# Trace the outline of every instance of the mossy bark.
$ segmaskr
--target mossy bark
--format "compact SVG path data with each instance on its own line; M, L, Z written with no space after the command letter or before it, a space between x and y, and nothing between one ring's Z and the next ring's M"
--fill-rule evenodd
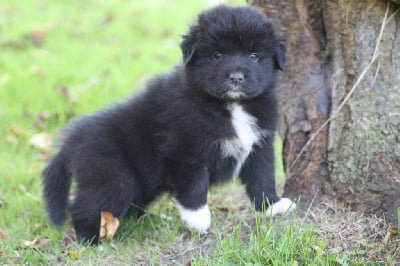
M343 0L288 0L284 1L272 0L249 0L250 4L260 7L271 19L285 40L288 59L288 68L282 73L278 90L281 106L281 114L280 133L284 142L283 154L287 180L284 193L289 196L301 196L305 203L316 195L320 198L333 197L348 203L354 208L362 211L381 214L385 213L388 220L395 221L400 203L400 11L396 1L378 0L349 1ZM368 71L349 99L326 127L324 127L305 149L300 158L295 160L308 141L331 115L335 112L350 92L358 78L366 67ZM383 21L387 10L388 17L379 46L379 56L373 64L369 65L373 57Z

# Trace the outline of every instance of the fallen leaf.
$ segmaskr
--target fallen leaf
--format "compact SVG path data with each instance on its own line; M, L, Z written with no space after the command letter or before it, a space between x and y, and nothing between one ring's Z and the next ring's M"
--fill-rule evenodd
M65 235L61 241L60 245L63 247L67 247L73 244L73 243L76 239L76 233L74 229L72 228L71 228L67 230Z
M313 244L312 246L311 244L311 248L316 254L320 249L321 248L317 245Z
M38 128L42 128L44 123L44 122L48 121L51 117L51 116L50 112L46 111L44 111L40 113L39 114L36 118L34 124L35 127Z
M51 136L49 133L43 132L41 133L40 133L33 135L30 141L30 144L34 147L39 149L43 151L49 151L51 148L52 141Z
M36 231L49 227L48 226L48 225L44 223L35 223L33 226L33 231L37 232Z
M48 32L43 30L38 30L31 32L32 33L26 35L27 40L28 40L32 43L37 46L41 46L43 43L45 38L48 34Z
M71 91L67 86L63 85L56 87L57 92L66 100L70 103L76 103L77 101L77 97L71 93Z
M187 266L191 266L192 265L191 261L189 261L184 265Z
M138 224L139 223L142 223L148 216L146 213L142 215L137 219Z
M216 209L222 212L228 212L229 210L229 208L228 207L220 206L215 206Z
M388 230L383 240L383 245L387 245L390 240L398 235L398 231L393 229L389 229L391 230Z
M113 14L110 13L108 14L102 19L101 24L102 26L106 25L110 23L114 20L114 18Z
M4 199L0 197L0 208L3 208L7 206L7 204Z
M215 210L216 209L219 211L223 212L234 211L238 211L244 209L243 205L242 207L240 206L228 206L230 207L222 206L217 206L219 205L215 206Z
M15 256L10 255L1 250L0 251L0 258L15 259L17 259L21 257L18 252L14 250ZM15 265L13 264L8 264L11 265ZM7 265L6 263L5 265Z
M119 219L115 217L111 213L107 212L101 212L101 218L100 235L100 239L101 241L106 240L111 240L115 234L120 224Z
M1 257L6 258L19 258L16 256L12 256L8 254L7 255L4 251L0 250L0 259Z
M25 133L21 128L14 124L15 125L11 125L9 128L9 130L14 136L18 137L21 137L25 135Z
M4 231L0 229L0 240L6 240L6 235Z
M28 240L24 241L22 247L22 248L26 249L31 248L42 248L46 246L50 243L51 239L44 237L39 236L34 239L30 241Z
M67 255L69 258L77 260L81 257L81 253L76 251L69 251L68 250Z

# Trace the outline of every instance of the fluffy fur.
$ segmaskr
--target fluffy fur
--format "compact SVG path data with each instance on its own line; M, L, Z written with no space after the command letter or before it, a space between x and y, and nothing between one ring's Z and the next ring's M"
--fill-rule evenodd
M78 118L66 131L62 146L43 172L44 182L44 195L50 219L55 225L61 225L65 221L67 209L71 217L78 239L98 241L101 211L111 212L115 217L122 217L137 206L139 212L162 193L167 192L173 196L182 219L189 229L206 232L211 222L207 199L207 192L210 185L227 180L238 174L257 210L261 210L264 202L269 208L276 202L280 202L280 206L269 213L276 214L289 207L290 199L281 200L275 192L273 138L277 122L277 103L274 92L277 70L285 68L285 52L268 19L260 12L253 8L220 6L201 13L197 23L191 27L181 44L183 63L170 73L159 77L150 82L145 91L125 102L94 114ZM73 177L76 182L76 197L72 203L68 203L68 195Z

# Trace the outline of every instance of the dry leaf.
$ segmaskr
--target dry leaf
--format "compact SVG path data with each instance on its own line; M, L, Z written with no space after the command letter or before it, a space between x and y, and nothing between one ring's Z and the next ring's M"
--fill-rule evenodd
M4 199L3 200L0 196L0 208L3 208L7 206L7 204Z
M398 235L398 231L393 229L389 229L391 230L388 230L383 240L383 245L387 245L390 240Z
M138 223L141 223L148 217L147 213L144 213L144 214L140 216L137 220Z
M69 251L68 250L67 255L70 259L73 259L78 260L80 258L81 254L80 252L74 251Z
M108 24L112 22L114 19L114 18L113 14L109 13L110 14L106 14L106 16L102 19L101 24L102 26L103 24L103 26Z
M18 253L17 254L16 252L17 256L12 256L8 254L7 255L4 251L0 250L0 259L1 257L6 258L10 258L8 259L13 258L18 258L20 257Z
M44 40L48 33L47 31L43 30L36 30L32 32L28 34L27 34L26 38L35 45L37 46L41 46L43 44Z
M17 259L21 257L18 252L14 250L15 256L12 256L8 254L1 250L0 251L0 258L4 257L2 258L13 259ZM13 264L8 264L11 265L15 265ZM6 263L5 265L7 265Z
M45 132L41 132L43 133L40 133L33 135L30 141L30 144L34 147L39 149L43 151L49 151L51 147L52 142L50 134Z
M46 246L50 243L51 239L44 237L39 236L34 239L35 240L27 241L27 240L23 242L22 248L42 248Z
M101 218L100 235L100 239L101 241L106 240L111 240L115 234L120 224L119 220L110 213L108 212L101 212Z
M0 240L6 240L6 235L4 231L0 229Z
M228 212L229 210L229 208L228 207L220 206L215 206L216 209L222 212Z
M64 99L71 103L76 103L78 99L77 99L76 95L73 95L70 90L67 86L62 85L56 88L57 91L63 98ZM69 114L72 115L74 114ZM67 116L68 118L68 115Z
M35 223L33 226L33 230L36 231L40 230L44 228L47 228L48 226L47 224L43 223Z
M50 119L51 117L51 113L47 111L42 111L44 112L39 113L35 120L34 125L37 128L42 128L44 123Z
M217 210L222 212L237 211L244 209L244 207L242 206L231 206L227 207L225 206L221 206L217 205L216 207L215 205L215 209L217 209Z
M316 254L320 249L321 248L317 245L313 244L311 247L311 248Z
M65 235L61 241L60 245L63 247L67 247L73 244L73 243L76 239L76 233L74 229L72 228L71 228L67 230Z
M9 131L14 135L12 136L21 137L25 135L25 133L21 128L14 124L15 125L11 125L9 128Z

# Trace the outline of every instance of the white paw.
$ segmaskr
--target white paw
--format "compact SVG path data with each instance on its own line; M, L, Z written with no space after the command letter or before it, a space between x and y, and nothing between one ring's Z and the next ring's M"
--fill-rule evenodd
M182 221L189 230L196 231L203 234L206 234L211 224L211 216L209 208L207 204L206 204L199 208L194 210L190 209L187 209L181 205L178 201L175 200L176 208L178 209Z
M288 213L292 211L296 208L296 204L289 199L287 198L281 198L279 201L274 203L273 205L269 206L267 210L266 211L266 216L268 217L278 215L276 214Z

